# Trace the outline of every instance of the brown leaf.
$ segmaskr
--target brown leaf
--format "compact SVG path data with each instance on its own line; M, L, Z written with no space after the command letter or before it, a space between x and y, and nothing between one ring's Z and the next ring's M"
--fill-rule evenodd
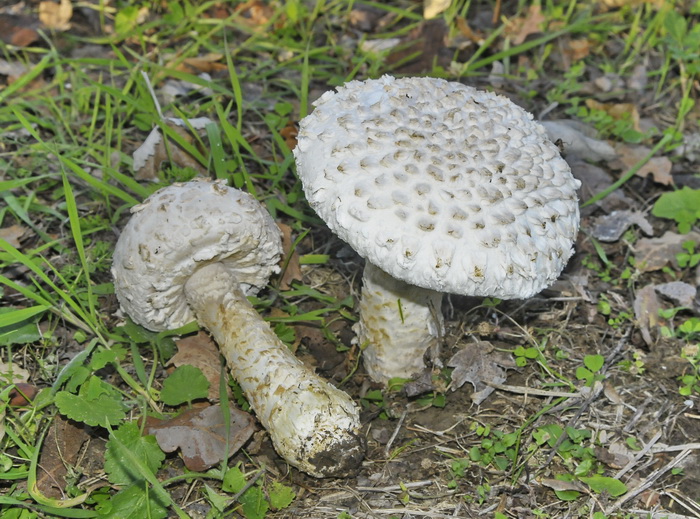
M205 332L201 331L195 335L177 340L176 345L179 351L169 361L168 366L178 367L184 365L190 365L199 368L209 382L209 388L208 399L213 402L219 401L220 397L220 386L221 364L219 349L212 339Z
M587 107L593 110L597 110L602 111L611 116L613 119L618 120L628 119L632 121L635 130L640 131L640 125L639 127L640 117L637 108L633 103L602 103L593 99L587 98L585 103Z
M452 0L423 0L423 15L425 19L430 19L434 18L449 8Z
M573 62L579 61L583 59L589 55L590 51L590 41L586 38L581 38L579 39L569 40L564 51L568 58Z
M541 12L541 6L533 4L529 6L527 14L523 17L516 18L510 21L506 26L505 33L512 38L513 45L521 45L529 35L541 32L541 25L547 21L545 17Z
M292 250L293 243L292 236L292 228L283 223L278 223L282 236L282 240L283 254L281 264L286 266L280 279L280 289L284 290L288 290L294 280L302 280L303 275L301 269L299 256L296 250Z
M136 173L135 177L139 180L158 180L158 172L163 162L169 161L173 164L183 168L189 167L197 171L201 174L205 174L206 170L197 160L171 140L167 140L167 145L157 126L151 132L143 143L133 154L133 168ZM192 143L195 139L189 132L188 127L182 119L172 118L166 118L166 124L180 135L187 143ZM194 130L201 130L211 121L207 118L196 118L188 121Z
M39 2L39 18L46 28L60 31L64 31L70 28L69 22L73 13L73 8L70 0L60 0L60 4L51 0Z
M187 58L176 64L174 60L166 65L166 68L173 68L176 70L196 75L202 73L210 73L228 69L227 65L219 62L223 59L223 54L217 53L209 53L202 56Z
M491 343L487 341L479 341L467 345L448 360L447 366L455 368L452 374L452 387L453 391L460 387L466 382L471 383L475 391L471 397L475 404L481 404L494 390L488 383L502 384L506 379L504 368L515 368L516 366L511 356L495 351Z
M222 410L218 404L213 406L190 408L171 420L158 420L151 417L147 418L146 434L154 435L161 449L166 452L173 452L179 448L186 466L191 471L202 472L234 454L248 441L254 430L254 421L251 415L233 406L229 406L230 420L228 441L229 451L225 451L227 443L226 432Z
M250 0L236 6L235 11L241 17L237 19L242 21L247 25L251 27L262 29L262 26L266 25L274 15L274 11L273 7L259 0Z
M36 486L44 496L55 499L61 499L66 497L63 491L68 485L67 477L69 468L76 463L81 452L82 447L90 437L83 427L57 414L54 418L44 441L38 466Z
M297 143L298 128L294 122L288 121L285 127L280 130L280 135L285 141L285 143L290 151L296 147Z
M38 388L32 384L26 383L16 383L14 388L9 392L8 397L9 398L8 405L12 407L24 407L29 405L38 392Z
M437 60L439 65L449 66L449 61L441 60L443 56L441 50L445 48L445 40L448 33L448 27L443 18L429 19L420 24L405 37L401 39L401 44L397 46L397 50L392 51L386 58L386 65L394 65L393 72L404 74L420 74L433 69L433 63Z
M670 262L677 267L677 262L676 255L685 251L681 245L688 240L700 242L700 233L693 232L686 234L678 234L668 230L661 238L644 238L637 241L634 246L635 252L636 265L639 270L643 272L647 272L661 269Z
M650 284L637 291L633 304L636 321L646 345L653 345L653 340L651 334L652 329L656 328L659 322L659 314L660 304L655 290L653 285Z
M27 230L25 227L15 224L8 227L0 228L0 237L6 241L11 245L16 248L20 248L20 238L24 235Z
M643 178L651 174L654 181L663 185L673 185L673 178L671 174L672 162L665 156L660 157L653 157L643 166L636 172L636 175ZM641 146L620 146L616 149L619 161L611 164L612 168L618 166L622 169L629 169L649 154L651 150L649 148Z
M7 44L21 47L25 47L33 43L39 39L39 35L35 29L38 24L35 19L25 16L2 13L0 16L0 40Z

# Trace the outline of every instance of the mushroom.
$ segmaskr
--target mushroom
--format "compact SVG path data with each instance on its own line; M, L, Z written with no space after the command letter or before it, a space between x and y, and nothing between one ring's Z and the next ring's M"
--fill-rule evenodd
M554 282L571 256L580 218L576 190L580 185L541 125L527 112L501 95L479 91L459 83L431 78L396 78L385 76L376 80L352 81L316 101L314 111L300 122L298 144L294 152L298 174L309 202L328 227L366 259L357 331L369 377L383 383L394 377L409 377L425 368L424 353L437 351L444 328L440 306L443 293L504 298L528 298Z
M245 296L256 294L273 272L277 272L281 249L280 231L266 210L249 194L228 187L221 181L202 180L171 185L158 191L132 210L133 215L120 236L114 252L112 272L116 294L123 310L137 323L153 331L177 328L195 319L213 335L232 375L237 380L261 423L268 431L278 453L290 464L315 477L338 477L350 475L359 465L364 455L365 442L361 434L358 408L349 396L312 372L283 344L250 304Z

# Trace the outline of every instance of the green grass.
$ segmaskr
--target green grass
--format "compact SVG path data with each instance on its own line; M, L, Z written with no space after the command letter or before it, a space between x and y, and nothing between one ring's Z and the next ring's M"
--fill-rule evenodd
M349 328L356 319L351 287L354 272L333 257L341 245L327 246L328 235L305 201L295 171L288 130L313 109L312 102L322 92L350 80L403 71L387 52L373 55L358 48L363 39L411 37L423 22L419 2L287 1L270 3L266 12L230 10L222 19L210 15L221 2L173 0L143 4L147 18L140 22L138 4L113 2L93 6L103 29L44 34L41 40L26 49L0 43L0 59L25 66L26 72L11 82L0 76L0 230L21 225L24 234L18 243L0 234L0 361L30 371L29 382L40 390L29 406L9 406L11 379L0 381L0 517L124 517L125 510L139 517L191 516L196 503L203 504L209 517L284 517L302 483L323 494L324 484L260 465L257 457L241 452L229 468L225 460L205 473L193 473L141 437L133 439L129 428L147 416L173 416L179 409L162 401L164 366L174 352L173 336L192 334L197 326L156 334L120 320L109 270L114 242L131 208L161 186L195 177L196 170L165 163L152 183L135 180L132 154L154 127L160 129L170 147L180 146L201 172L254 194L277 220L291 226L303 266L330 275L340 270L342 291L304 279L281 291L278 278L253 301L287 343L298 347L296 325L315 326L343 354L350 369L343 386L351 387L361 351L339 339L338 322ZM504 2L502 17L493 27L478 27L484 40L468 44L459 31L462 20L487 2L455 1L443 15L450 44L423 74L489 87L487 79L496 61L503 66L505 89L535 114L550 106L558 118L585 116L614 142L624 143L627 127L580 110L590 97L590 77L613 72L625 81L638 65L650 63L642 96L655 127L634 138L650 149L647 157L582 204L598 203L618 188L626 188L647 160L675 149L687 131L697 131L696 109L700 9L669 1L658 9L650 3L603 10L600 2L550 1L541 3L544 29L516 45L507 21L526 15L529 2ZM520 476L547 446L557 455L553 477L581 482L591 495L621 492L592 454L593 441L587 428L544 429L542 413L533 411L519 427L486 428L474 422L470 434L471 447L449 457L442 472L446 488L459 490L471 507L488 501L492 479L516 485ZM515 352L521 366L548 388L570 390L598 379L596 352L567 348L567 333L520 328L526 338ZM40 455L47 450L46 437L58 414L87 426L98 447L96 465L71 462L59 497L47 497L37 483ZM674 389L698 402L697 332L679 335L689 367ZM392 394L374 390L362 399L367 413L389 419ZM184 139L164 118L208 117L213 123ZM384 26L374 34L362 34L350 21L354 9L365 6ZM590 52L574 64L563 64L561 49L574 39L586 40ZM638 280L622 279L620 265L604 265L611 292L618 294ZM215 53L213 79L200 76L187 60ZM587 513L601 510L577 495L550 492L551 502L575 502ZM163 101L163 85L175 81L187 83L187 94ZM438 399L448 412L454 394L441 390L429 397L428 408ZM408 440L395 444L397 457L411 456L416 446ZM689 231L699 215L671 215ZM617 298L602 319L629 311ZM145 460L131 453L131 440L154 456ZM119 478L115 466L132 466L131 479ZM690 268L672 273L679 280L691 280ZM75 57L88 44L96 57ZM629 351L626 365L643 362ZM592 278L601 269L589 258ZM402 504L417 502L406 492ZM591 252L606 255L598 243Z

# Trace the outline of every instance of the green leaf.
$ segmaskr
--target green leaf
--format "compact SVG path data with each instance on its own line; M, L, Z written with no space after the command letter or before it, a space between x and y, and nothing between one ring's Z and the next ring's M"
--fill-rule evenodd
M97 426L106 427L106 424L115 425L122 421L126 415L125 411L121 402L105 395L89 400L65 391L60 391L56 394L55 403L58 408L60 413L75 421L85 423L92 426Z
M289 506L296 497L296 495L291 487L289 487L277 481L274 481L268 490L271 507L277 510L283 509Z
M597 475L595 476L578 478L584 483L588 485L594 492L599 493L606 492L613 497L617 497L627 492L627 488L624 483L614 478Z
M38 318L38 314L44 312L48 307L44 305L29 307L30 308L17 309L9 307L4 308L0 308L0 346L5 346L15 344L25 344L37 341L41 338L41 334L35 322Z
M108 501L100 505L100 513L99 517L119 519L130 518L139 518L160 519L165 518L168 514L166 505L158 499L154 492L150 492L144 482L139 482L124 489L117 493Z
M229 493L236 493L243 489L246 484L245 476L242 472L239 467L231 467L226 473L223 480L222 485L222 490Z
M185 365L177 367L170 376L163 381L163 387L161 393L161 399L166 405L175 406L198 399L207 397L210 384L200 369L189 365Z
M128 422L112 432L114 436L126 448L144 462L145 466L155 474L165 458L165 454L159 447L154 436L142 436L140 429L136 423ZM104 468L108 475L109 480L113 485L128 486L144 479L143 477L131 463L123 457L122 450L113 437L106 443L105 461Z
M684 186L682 189L675 191L662 194L656 202L652 210L652 214L657 217L670 219L674 220L678 223L680 232L685 233L689 232L690 228L700 216L700 191Z
M117 345L113 345L110 349L100 348L92 354L90 364L90 368L97 370L104 368L108 364L124 360L126 357L127 351L121 346Z
M260 486L254 485L244 492L239 498L239 502L241 503L243 513L247 519L264 519L265 516L269 508L269 504Z
M586 355L584 358L584 364L590 371L594 373L599 371L603 366L605 360L602 355Z

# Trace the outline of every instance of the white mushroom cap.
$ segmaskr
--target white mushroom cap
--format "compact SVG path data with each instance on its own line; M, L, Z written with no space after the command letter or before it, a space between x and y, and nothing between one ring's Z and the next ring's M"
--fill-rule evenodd
M117 296L123 309L138 324L155 331L180 327L195 319L184 295L184 285L195 270L218 261L234 275L245 295L253 295L266 285L271 274L278 271L278 263L282 250L279 230L267 212L251 195L229 187L222 181L199 180L181 184L174 184L158 191L131 210L134 215L123 230L114 252L112 272Z
M504 298L526 298L538 292L555 281L571 255L580 220L576 191L580 183L572 177L570 169L540 124L527 112L504 97L445 80L429 78L396 78L385 76L378 80L354 81L322 96L315 104L314 112L302 120L295 155L298 173L310 204L331 229L368 261L396 278L427 289L453 293Z

